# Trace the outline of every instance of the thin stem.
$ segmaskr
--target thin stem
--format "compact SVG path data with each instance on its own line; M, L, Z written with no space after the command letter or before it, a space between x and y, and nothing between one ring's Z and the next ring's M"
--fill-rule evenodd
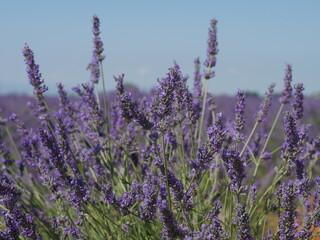
M244 147L243 148L240 153L240 157L242 156L244 152L248 145L248 144L252 137L254 132L255 132L256 129L259 123L260 122L256 121L254 127L253 127L249 136L245 143Z
M279 109L276 117L273 123L267 138L265 143L261 152L261 155L262 155L264 151L265 151L267 146L272 134L276 124L278 120L284 106L284 104L281 104L280 108ZM261 158L261 156L259 157Z
M168 167L167 158L165 152L165 147L164 134L162 134L162 148L164 163L165 172L166 182L166 188L168 196L168 204L170 211L172 208L171 199L171 195L170 191L169 182Z
M17 147L15 142L14 141L10 131L9 130L7 126L6 125L5 130L14 148L17 155L20 159L22 159L21 155Z
M102 62L100 61L101 77L102 79L103 91L104 107L106 119L107 125L107 133L111 132L110 131L109 121L108 112L107 99L106 95L105 80L104 75Z
M95 87L96 97L99 108L100 110L101 107L99 95L98 89L98 85L96 84L95 83L96 86Z
M185 159L184 142L184 135L181 122L179 124L180 132L182 133L180 134L181 138L180 141L181 141L180 145L180 149L181 153L180 155L182 167L183 174L182 172L183 178L183 183L185 186L186 180L186 167L185 162L184 158Z
M206 79L204 84L204 88L202 89L204 89L203 93L204 95L202 107L202 112L200 122L200 126L198 136L198 148L200 147L201 141L203 124L205 112L206 103L207 95L207 88L208 80Z

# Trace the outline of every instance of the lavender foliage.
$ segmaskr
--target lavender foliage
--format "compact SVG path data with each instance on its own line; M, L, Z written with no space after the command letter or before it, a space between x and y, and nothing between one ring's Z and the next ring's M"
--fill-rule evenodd
M292 84L292 67L287 65L281 97L276 98L275 82L270 85L263 98L241 90L237 92L236 97L216 96L206 92L207 80L213 77L218 52L217 35L217 21L212 19L209 31L207 55L204 61L205 70L200 70L200 58L194 61L195 66L193 92L189 88L188 78L175 61L166 75L158 80L158 86L148 92L142 92L137 88L124 83L124 74L114 77L116 84L115 91L108 92L101 107L97 86L100 78L104 79L102 68L104 49L100 34L100 19L93 16L93 53L90 65L91 75L90 81L74 88L72 93L68 93L60 82L57 86L58 97L46 96L47 89L32 51L27 44L23 50L29 82L33 88L34 99L27 96L0 96L0 239L130 239L270 239L314 239L320 226L320 174L319 99L303 95L304 84ZM279 117L284 119L284 125L272 122Z

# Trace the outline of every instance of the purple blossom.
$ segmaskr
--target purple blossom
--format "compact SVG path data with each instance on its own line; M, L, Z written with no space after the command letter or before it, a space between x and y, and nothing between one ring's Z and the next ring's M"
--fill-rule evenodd
M299 140L299 133L296 126L296 122L292 112L287 112L285 113L284 122L284 130L285 136L283 145L281 153L281 157L288 163L290 163L295 160L295 159L297 155L297 151Z
M201 231L194 231L193 236L188 235L183 239L187 240L228 240L229 238L228 234L227 232L223 230L221 222L217 219L214 219L212 224L211 224L208 226L204 224L201 225Z
M250 232L251 228L250 227L250 220L249 215L246 211L245 209L246 205L242 203L236 203L235 210L236 214L235 217L235 221L237 225L237 229L238 231L237 236L238 234L237 240L249 240L254 239Z
M241 186L243 180L246 176L244 169L245 169L245 162L241 159L239 151L234 148L230 148L228 149L224 149L221 155L221 157L223 161L227 171L227 173L231 181L231 185L230 187L231 191L239 196L245 189Z
M292 88L291 84L292 80L292 69L291 65L287 64L286 72L284 80L284 87L281 93L281 94L280 102L283 104L289 103L288 102L292 95Z
M222 121L222 115L217 113L217 117L216 121L213 126L209 127L207 131L207 133L209 140L207 144L205 144L203 148L199 148L197 158L193 166L200 171L202 171L208 168L208 163L209 163L213 160L213 155L219 152L222 146L227 130L225 130Z
M207 68L206 72L204 74L204 78L207 79L213 78L215 74L213 70L212 72L212 68L215 67L216 63L216 56L218 53L217 31L217 21L218 20L214 19L212 20L211 21L211 25L209 29L208 43L207 54L207 58L204 64Z
M139 205L139 217L143 220L147 221L151 221L155 219L155 215L157 210L157 200L158 192L156 189L157 181L153 178L151 174L149 172L148 177L149 178L147 182L143 183L142 187L143 201L143 205Z
M305 218L304 216L304 222L302 227L296 235L296 239L302 239L300 240L309 239L312 235L312 229L311 231L312 223L312 219L310 215L309 214L306 214Z
M278 231L280 235L280 239L283 240L294 240L295 238L295 234L297 226L295 224L295 219L297 218L297 214L296 210L297 204L296 200L298 192L298 189L294 182L290 181L288 183L282 184L278 192L277 193L278 196L281 200L280 205L283 210L283 211L280 215L279 222L278 220L279 227Z
M43 84L43 80L40 72L39 71L39 67L40 66L35 63L33 51L31 50L27 44L26 44L23 50L23 54L25 58L25 62L27 66L27 72L30 84L34 87L34 89L33 94L36 96L37 100L37 113L38 115L40 120L45 124L45 123L49 123L50 124L49 114L47 110L45 100L43 94L45 92L48 90L47 86Z
M68 131L70 132L74 127L74 122L76 119L75 115L77 112L75 108L71 102L67 95L67 93L64 89L64 86L61 83L57 84L58 91L60 104L59 105L61 114L65 117L64 123L68 126Z
M81 207L80 205L83 203L87 203L89 199L91 194L87 185L82 176L75 176L71 181L69 186L70 190L70 194L67 198L71 201L72 201L75 208Z
M295 118L297 120L301 119L303 116L303 109L304 111L303 105L303 101L304 97L303 92L304 89L303 84L297 84L294 86L295 90L295 94L294 92L295 97L294 102L292 105Z
M249 200L250 206L254 206L256 205L257 193L257 189L258 191L257 186L258 185L253 184L251 187L250 191L249 195L250 193L250 198Z
M168 73L166 77L161 80L162 81L159 80L160 85L156 89L156 95L154 99L153 100L153 104L152 109L155 116L160 118L162 121L163 119L171 114L173 109L173 101L171 100L175 99L175 91L178 86L178 82L181 81L181 74L180 69L176 64L174 67L170 68Z
M13 184L6 175L0 172L1 176L0 177L0 205L3 205L6 209L3 211L4 215L6 230L6 235L11 237L7 239L19 239L19 233L26 237L37 240L41 240L42 238L35 224L32 216L28 214L23 213L20 208L18 204L20 200L21 196L21 192L18 191Z
M117 203L116 196L116 195L113 191L111 184L104 184L103 183L102 188L103 201L108 203L108 204L112 205Z
M177 178L172 171L168 170L168 178L169 188L170 186L173 190L173 194L175 199L180 202L182 201L185 195L184 187L182 182L178 179ZM166 181L164 163L160 161L156 161L155 164L160 170L163 176L164 181Z
M214 219L217 219L219 214L220 214L220 211L222 207L221 202L217 200L218 201L214 201L213 204L213 206L209 212L207 216L207 219L210 221L214 221Z
M255 115L257 123L258 122L262 122L266 121L266 119L267 113L271 105L271 100L275 85L275 83L272 83L268 88L267 93L266 91L264 99L259 108L259 110Z
M59 174L59 179L60 177L62 181L63 179L64 184L68 185L70 180L68 175L67 174L68 171L67 166L65 160L65 156L62 154L57 142L53 135L50 133L40 128L39 131L39 138L43 147L49 158L51 163L56 169Z
M307 147L307 151L310 156L311 160L313 158L320 157L320 137L316 137L318 138L314 138L310 140Z
M86 109L83 113L85 118L87 118L91 120L94 125L97 129L99 135L104 135L103 132L103 126L105 122L104 116L100 108L94 95L94 88L93 84L89 83L84 83L86 84L82 84L82 86L83 90L81 90L79 86L72 89L82 98L82 100L85 105Z
M182 238L188 234L189 233L189 229L181 226L175 218L174 219L173 212L169 210L167 201L159 198L157 204L161 215L160 218L163 223L164 226L162 230L162 239L167 239L165 238L171 239Z
M94 51L99 62L103 61L105 57L106 56L101 55L104 49L103 48L103 44L99 35L100 35L100 21L97 15L94 15L93 18L92 23L93 21L93 26L92 31L94 35L93 44L94 42Z
M153 127L153 123L149 121L147 117L143 112L139 110L138 103L133 101L131 93L129 93L125 92L124 87L123 80L124 76L122 73L122 75L118 77L114 77L115 81L117 82L116 89L117 96L117 100L121 109L121 114L123 118L127 120L127 122L129 122L133 120L137 121L144 129L149 130Z
M245 99L246 95L244 91L240 90L238 90L237 95L237 103L235 109L235 118L234 123L236 131L240 132L244 127L245 120L244 117Z
M131 188L130 191L124 193L124 195L120 198L118 199L117 203L120 209L121 214L124 216L129 214L130 213L129 208L133 206L135 202L136 201L141 200L142 196L142 188L139 182L132 182Z

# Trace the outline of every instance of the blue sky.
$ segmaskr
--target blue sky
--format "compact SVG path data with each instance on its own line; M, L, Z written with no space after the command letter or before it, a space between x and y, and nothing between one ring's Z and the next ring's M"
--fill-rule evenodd
M217 60L216 77L209 82L209 91L218 94L232 94L241 89L264 93L270 82L277 82L277 91L281 90L285 63L293 64L294 83L303 82L308 94L320 92L320 1L277 0L261 1L248 0L234 1L180 1L176 0L144 1L121 0L117 1L73 1L69 0L41 1L0 1L0 94L11 93L31 93L32 89L28 83L22 53L23 46L26 42L34 52L38 64L51 93L55 93L55 83L60 82L65 84L67 89L89 80L91 74L85 69L91 59L92 45L91 20L93 15L97 14L101 21L101 36L104 43L106 59L104 65L107 88L111 90L115 87L113 75L125 74L125 81L136 85L146 91L157 84L157 79L164 76L174 60L180 65L183 73L193 77L193 61L198 56L203 63L206 56L207 38L210 19L214 18L218 19L218 31L219 53Z

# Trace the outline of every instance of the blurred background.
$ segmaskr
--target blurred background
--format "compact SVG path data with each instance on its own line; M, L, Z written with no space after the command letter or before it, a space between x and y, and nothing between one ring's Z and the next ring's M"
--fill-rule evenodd
M211 18L216 18L218 22L218 33L219 51L216 70L216 77L209 82L209 91L215 94L234 95L238 88L254 93L263 94L271 82L277 82L277 92L281 90L286 62L292 64L294 83L303 82L308 95L317 95L320 91L320 13L320 1L277 0L263 1L181 1L177 0L149 1L145 0L133 1L80 1L63 0L49 1L16 1L0 1L0 94L22 93L32 94L32 87L28 84L22 52L23 44L28 43L34 54L50 94L56 94L56 83L62 82L68 90L77 85L90 80L90 73L86 68L92 57L92 15L97 14L101 22L101 35L104 45L106 58L104 62L107 90L113 90L115 85L113 75L125 74L125 81L147 91L157 85L157 78L164 77L169 67L176 61L181 67L183 73L190 76L190 88L194 67L193 62L195 58L200 57L200 61L204 62L206 54L208 30Z

